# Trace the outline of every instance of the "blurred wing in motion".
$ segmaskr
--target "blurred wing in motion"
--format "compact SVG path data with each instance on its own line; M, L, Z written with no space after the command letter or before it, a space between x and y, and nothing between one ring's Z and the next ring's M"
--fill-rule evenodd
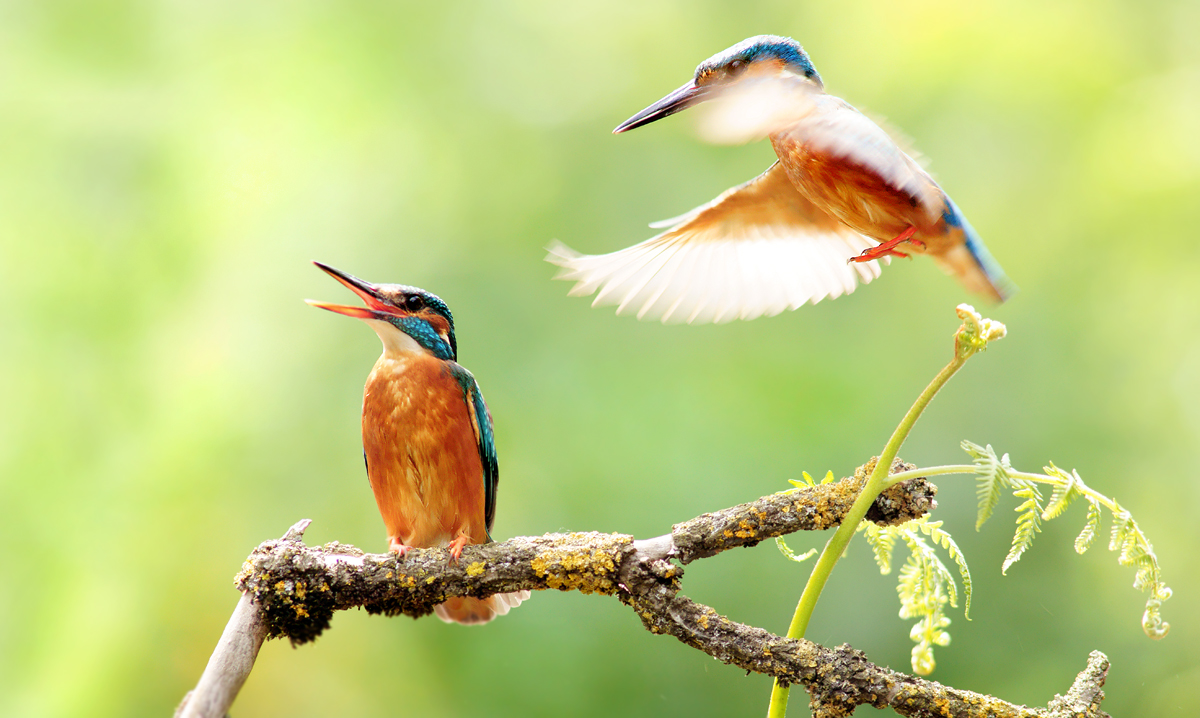
M761 139L791 127L811 114L824 94L820 88L804 78L788 74L747 78L727 85L707 88L704 103L695 107L698 134L706 141L716 144L741 144Z
M569 294L582 297L600 290L592 305L617 304L617 314L636 312L638 319L659 319L664 322L713 323L770 315L852 292L859 282L869 282L881 273L877 261L850 264L846 261L877 242L851 230L803 198L792 185L778 161L762 175L675 219L669 230L632 247L604 255L581 255L560 244L551 247L547 260L563 268L556 278L577 282Z
M815 109L798 122L781 132L785 137L804 147L809 152L846 159L871 171L896 190L917 200L932 221L945 210L942 192L937 184L915 159L904 152L900 145L884 128L839 98L827 95L818 98Z

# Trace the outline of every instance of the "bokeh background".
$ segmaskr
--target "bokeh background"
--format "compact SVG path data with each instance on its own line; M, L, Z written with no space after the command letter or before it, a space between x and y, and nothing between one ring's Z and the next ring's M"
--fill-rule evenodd
M343 302L350 295L307 262L318 258L370 279L418 284L443 296L456 313L462 362L477 375L494 414L502 477L495 536L592 529L655 536L675 522L785 488L801 472L846 474L878 450L915 395L949 356L955 304L972 299L928 261L900 262L855 295L751 323L689 327L643 324L568 296L542 251L556 237L586 252L610 251L650 236L646 223L678 214L757 174L773 160L768 144L718 148L698 143L686 115L616 138L614 125L686 80L699 60L753 33L791 34L806 45L830 90L909 133L1022 292L988 314L1009 324L1011 336L974 360L937 400L901 453L920 465L963 462L960 439L992 444L1030 471L1052 460L1122 501L1150 535L1176 596L1163 607L1173 633L1154 643L1139 628L1144 598L1102 544L1081 558L1071 548L1083 511L1052 522L1006 579L998 571L1012 534L1012 499L976 534L970 478L943 478L938 513L966 552L976 579L972 622L955 612L951 647L937 650L936 680L1039 706L1067 687L1092 648L1112 657L1106 708L1115 715L1196 716L1200 678L1200 471L1200 244L1196 230L1200 175L1200 4L1183 2L691 2L517 3L8 1L0 4L0 715L25 717L167 715L198 677L237 598L230 581L251 548L308 516L310 544L336 540L382 551L385 537L362 468L358 420L362 383L380 347L366 326L303 305L305 296ZM234 710L235 716L761 715L770 684L642 629L635 615L610 598L545 592L485 629L344 613L314 645L268 644ZM854 544L833 578L808 635L824 644L852 643L878 662L908 670L910 645L890 577L880 577L863 543ZM807 572L766 544L688 566L685 593L738 620L784 632ZM799 536L792 547L820 546L824 536Z

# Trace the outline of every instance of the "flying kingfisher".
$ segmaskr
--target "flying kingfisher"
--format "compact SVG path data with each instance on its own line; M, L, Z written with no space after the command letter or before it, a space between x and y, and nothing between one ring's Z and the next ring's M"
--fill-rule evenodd
M763 35L745 40L702 62L689 82L616 127L614 134L640 127L701 103L711 103L701 121L701 133L714 142L742 142L769 137L778 160L761 175L680 216L650 225L666 231L637 245L605 255L581 255L562 245L551 246L548 260L563 267L557 278L576 281L571 295L598 294L592 305L617 304L617 313L635 312L637 317L672 322L720 322L770 315L849 292L880 275L879 261L908 253L929 254L946 272L955 275L968 289L1001 302L1015 289L956 205L931 177L885 130L840 98L825 93L823 82L802 47L791 38Z
M488 543L495 511L498 470L491 417L474 376L458 363L453 318L447 305L438 296L415 287L392 284L372 284L317 261L313 263L357 294L366 304L365 308L306 300L310 305L364 320L380 337L384 349L366 381L363 400L362 435L368 477L387 531L389 550L404 556L411 548L448 547L457 562L465 545ZM435 607L435 613L444 621L465 624L484 623L516 606L531 595L527 590L480 599L471 597L453 598Z

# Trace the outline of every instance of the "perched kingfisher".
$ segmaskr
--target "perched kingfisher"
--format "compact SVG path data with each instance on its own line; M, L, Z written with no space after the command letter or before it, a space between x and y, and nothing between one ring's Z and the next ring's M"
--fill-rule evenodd
M367 475L387 531L389 549L403 556L412 548L448 547L457 562L465 545L488 543L495 511L498 470L491 417L474 376L458 363L453 317L447 305L438 296L415 287L392 284L372 284L317 261L313 263L357 294L366 304L365 308L306 300L310 305L364 320L380 337L384 348L364 387L362 433ZM484 623L520 604L530 593L521 591L486 598L452 598L434 609L443 621L465 624Z
M548 260L563 267L557 278L576 281L571 295L598 294L592 305L617 304L617 313L636 312L637 317L672 322L719 322L770 315L849 292L880 275L879 259L926 253L970 290L1002 302L1014 288L959 209L933 179L885 130L840 98L825 93L823 82L801 45L791 38L763 35L747 39L702 62L689 82L616 127L614 134L640 127L701 103L710 102L700 130L709 140L734 143L769 137L778 160L760 176L683 215L650 225L666 231L637 245L605 255L581 255L562 245L552 246Z

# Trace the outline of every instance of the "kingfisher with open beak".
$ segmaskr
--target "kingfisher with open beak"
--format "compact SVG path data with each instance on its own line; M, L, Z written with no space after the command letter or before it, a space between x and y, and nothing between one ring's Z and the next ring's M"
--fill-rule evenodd
M843 100L825 93L823 82L802 47L790 38L767 35L750 38L702 62L689 82L618 126L613 133L622 133L707 102L700 133L716 142L742 142L769 137L778 160L762 175L681 216L650 225L666 231L639 244L606 255L581 255L560 244L551 248L548 260L563 267L557 278L575 281L571 295L598 294L592 305L617 304L617 312L665 322L720 322L769 315L847 293L880 275L879 260L925 253L972 291L1002 302L1014 289L963 214L937 183L885 130Z
M367 306L349 306L306 300L310 305L363 320L379 335L384 350L368 377L363 394L362 437L368 478L385 525L390 551L403 555L413 548L448 547L455 562L466 545L489 543L495 512L498 469L491 417L474 376L458 363L453 317L447 305L439 297L416 287L392 284L372 284L317 261L313 263L357 294ZM531 595L526 590L483 598L452 598L433 609L443 621L465 624L484 623L516 606Z

